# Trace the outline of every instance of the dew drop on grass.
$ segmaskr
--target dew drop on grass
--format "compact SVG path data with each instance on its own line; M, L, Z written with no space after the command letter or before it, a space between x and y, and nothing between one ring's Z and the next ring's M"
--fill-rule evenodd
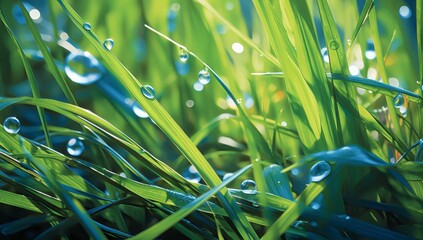
M403 93L399 93L394 97L393 102L395 108L399 108L403 107L404 103L404 98L402 94Z
M85 149L85 147L82 141L77 138L73 138L69 140L67 144L67 151L70 155L75 156L79 156L82 154Z
M73 82L84 85L88 85L93 83L100 79L103 73L103 66L99 63L97 59L88 52L76 51L77 52L72 52L66 57L65 62L65 72L67 75Z
M332 40L330 43L330 48L334 50L337 50L339 48L339 44L336 40Z
M15 117L9 117L5 119L3 123L3 127L5 131L11 134L16 134L20 131L21 125L19 119Z
M210 79L210 74L207 68L208 67L205 67L199 71L198 76L198 80L201 84L205 85L209 83L211 78Z
M255 181L248 179L246 180L244 180L241 184L241 189L243 193L248 194L256 194L257 190L257 186L255 182Z
M141 118L148 118L149 116L147 112L137 103L135 103L132 108L132 109L136 116L140 117Z
M88 31L92 30L91 29L91 27L90 23L86 22L83 24L83 28Z
M331 171L331 168L330 164L325 161L320 161L316 163L310 168L309 174L310 176L310 180L313 182L317 182L321 181L329 175Z
M108 50L110 51L113 47L114 45L114 40L110 38L107 39L103 42L103 46Z
M186 61L189 59L189 55L184 48L180 47L179 50L179 58L182 63L188 62Z
M146 97L148 99L154 100L155 96L155 91L153 87L149 85L144 85L141 87L141 91L145 98Z
M259 203L255 202L252 202L252 206L255 207L259 207L260 206Z
M352 44L352 40L351 39L347 39L347 44L350 46Z

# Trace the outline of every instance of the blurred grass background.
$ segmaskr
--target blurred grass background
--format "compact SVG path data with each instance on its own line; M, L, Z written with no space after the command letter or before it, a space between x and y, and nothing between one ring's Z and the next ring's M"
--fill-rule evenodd
M243 210L234 210L236 216L244 214L253 225L251 229L247 226L244 235L236 223L221 214L211 215L200 211L190 215L190 222L179 223L161 238L177 233L182 237L198 237L206 230L205 238L256 238L249 231L254 230L258 236L272 237L278 236L282 215L288 232L282 237L335 238L375 237L367 232L379 231L380 236L401 237L382 230L398 232L416 238L422 237L420 216L423 196L421 158L423 153L421 103L422 90L421 1L397 1L387 4L382 1L230 1L183 0L179 1L126 0L118 1L69 1L69 5L91 26L91 30L101 42L112 37L114 45L110 52L132 73L136 80L118 74L110 69L123 69L83 33L57 1L33 1L25 5L79 107L90 110L111 125L103 124L94 114L90 120L102 129L97 130L78 115L81 109L61 106L60 102L69 102L45 61L18 5L7 1L0 2L1 10L30 63L43 99L56 99L59 103L19 98L34 94L18 51L4 24L0 24L0 95L2 99L0 119L16 115L23 126L18 134L26 139L22 145L17 138L2 136L2 194L17 193L33 198L17 186L23 183L31 194L37 189L58 198L59 205L66 203L67 195L82 206L81 212L106 204L99 196L118 201L127 196L130 200L118 207L107 208L94 224L79 219L83 227L96 225L110 237L122 238L137 234L177 211L179 205L156 199L142 191L135 193L116 177L117 186L100 177L108 173L91 172L78 162L75 166L69 163L68 141L72 138L83 137L84 151L74 158L137 181L196 196L215 186L204 180L205 176L189 170L191 165L204 163L186 149L171 137L173 123L158 113L151 115L154 107L138 101L154 119L138 117L127 105L140 99L132 93L136 85L151 85L155 91L155 98L197 147L220 178L252 164L253 170L227 184ZM24 210L16 210L12 197L1 204L3 229L9 229L11 220L22 219L26 221L12 224L17 230L2 233L4 237L34 238L34 234L47 233L52 237L61 234L63 238L84 237L62 222L78 212L73 210L71 202L60 207L65 213L49 212L42 207L39 216ZM74 82L63 71L69 51L59 45L58 40L94 55L109 70L102 81L110 88L102 88L99 84L81 85ZM321 184L310 183L308 170L316 160L332 161L332 177ZM48 190L53 184L38 162L49 172L53 167L45 159L57 159L68 167L58 170L56 174L70 174L57 182L78 190ZM212 73L210 84L204 85L198 82L198 73L203 67L202 59L226 84L238 103L233 102ZM47 145L35 105L46 108L45 113L54 151L35 148L36 142ZM199 58L190 57L185 64L179 60L180 47L145 28L146 24L181 44ZM236 192L244 179L255 179L260 193L255 197ZM346 228L347 223L330 217L347 214L360 221L358 233ZM301 213L290 215L289 206L275 208L269 193L278 196L276 203L296 199L292 206ZM310 196L304 206L324 210L304 216L299 195ZM403 94L404 104L395 107L393 101L402 88L413 94ZM25 180L26 168L44 180L40 183ZM276 163L280 168L273 177L265 168ZM218 195L212 201L231 216ZM341 150L314 155L318 152L338 149L347 145L361 146ZM25 167L12 167L13 159L30 164ZM283 184L274 190L271 186L272 180ZM358 86L350 82L354 77L364 83ZM156 158L163 169L151 167ZM100 189L79 186L87 182ZM23 225L32 226L32 231L18 228ZM258 211L250 203L261 203ZM93 239L101 237L87 230ZM185 182L176 173L195 183ZM105 230L100 223L117 231ZM62 230L47 230L56 225ZM148 154L136 151L144 148ZM312 201L322 207L313 207ZM113 126L128 136L123 136Z

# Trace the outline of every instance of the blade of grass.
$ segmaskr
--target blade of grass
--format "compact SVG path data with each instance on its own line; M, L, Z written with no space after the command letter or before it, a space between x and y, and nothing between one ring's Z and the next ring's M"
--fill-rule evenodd
M21 46L17 40L15 36L11 30L1 10L0 11L0 18L6 28L7 31L9 35L13 42L16 46L22 61L29 81L32 93L34 97L35 98L39 98L40 94L37 82L36 81L35 76L33 72L30 64ZM49 134L48 126L45 115L44 109L37 107L37 109L42 126L46 140L46 142L47 146L51 147L52 145L51 140Z
M76 105L77 103L69 87L59 71L57 67L51 54L47 48L31 17L30 17L28 12L21 1L19 0L18 3L21 10L28 26L32 34L35 39L36 43L40 50L50 71L62 90L69 102Z
M0 190L0 203L20 208L39 213L43 213L42 212L37 206L33 204L31 200L29 200L27 196L3 190Z
M370 12L374 7L374 0L366 0L366 1L363 8L361 13L357 24L352 35L351 40L351 46L355 41L356 39L358 34L362 28L364 24L367 20L369 16Z
M203 204L210 198L213 196L228 184L243 174L252 167L252 165L248 165L235 173L230 177L198 198L195 200L184 206L179 210L170 216L164 219L158 223L133 237L132 239L154 239L160 236L164 232L170 228L193 211L195 210Z

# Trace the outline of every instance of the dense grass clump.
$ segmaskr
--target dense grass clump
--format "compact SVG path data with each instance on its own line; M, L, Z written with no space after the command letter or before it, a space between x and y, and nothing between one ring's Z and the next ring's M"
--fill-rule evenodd
M0 50L2 54L0 69L0 228L0 239L169 239L423 239L423 105L422 0L389 2L370 0L345 1L325 0L242 0L85 1L46 0L42 1L0 1Z

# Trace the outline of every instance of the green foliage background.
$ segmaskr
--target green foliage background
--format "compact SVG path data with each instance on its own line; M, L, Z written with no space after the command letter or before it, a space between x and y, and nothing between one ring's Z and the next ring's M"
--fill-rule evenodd
M204 0L158 1L33 1L40 11L42 20L34 20L25 12L19 18L27 24L18 24L15 14L25 7L20 3L1 1L0 119L17 116L23 127L17 136L0 130L0 206L3 213L0 228L2 237L50 239L61 238L116 238L152 239L159 238L279 239L311 238L394 239L422 238L423 172L422 62L422 1L396 1L386 5L383 1L304 1L208 1ZM89 52L99 60L107 71L97 84L81 85L71 81L64 71L69 45ZM331 165L331 173L321 181L310 182L310 168L319 161L325 161ZM80 138L86 148L81 155L72 157L65 148L70 138ZM200 91L193 89L199 73L206 65L211 75L211 82ZM253 179L259 188L256 194L247 194L239 189L245 179ZM150 117L138 118L128 104L139 103ZM155 99L147 99L140 89L151 84L155 92ZM181 48L191 56L185 66L178 58ZM411 8L411 16L403 17L398 12L403 5ZM197 181L188 181L190 165L196 168ZM114 47L109 51L102 44L107 37L114 39ZM233 50L234 42L244 47L240 54ZM405 100L403 104L394 103L400 96ZM92 30L83 29L86 22L90 23ZM374 59L365 56L369 52L376 55ZM222 180L226 173L235 173L230 177Z

